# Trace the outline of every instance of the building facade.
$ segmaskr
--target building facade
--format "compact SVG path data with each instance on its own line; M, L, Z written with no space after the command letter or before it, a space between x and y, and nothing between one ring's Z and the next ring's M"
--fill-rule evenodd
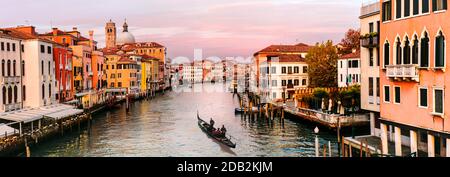
M361 8L360 22L361 44L360 68L361 72L361 108L369 112L370 115L371 135L380 136L379 128L380 128L379 120L380 116L380 98L381 94L380 79L380 47L379 43L380 23L380 4L378 0L377 2L366 4Z
M338 87L347 87L355 85L360 85L361 81L361 73L360 66L361 68L360 59L360 51L355 51L355 52L348 54L339 57L337 65L338 71Z
M449 61L446 56L450 50L446 44L446 40L449 34L450 25L448 21L450 14L447 9L447 0L412 1L389 0L380 2L381 10L380 42L381 46L382 61L380 71L380 82L382 89L380 109L381 113L381 130L382 152L386 154L404 155L405 151L411 153L422 152L429 157L442 156L450 157L450 122L448 118L450 99L449 100L450 91L447 87L450 83L450 74L447 70ZM388 142L392 140L395 144L395 152L388 152ZM406 150L402 145L410 146Z

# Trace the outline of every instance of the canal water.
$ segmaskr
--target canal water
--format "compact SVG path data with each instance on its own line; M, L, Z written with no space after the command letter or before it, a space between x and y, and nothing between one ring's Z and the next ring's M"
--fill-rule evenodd
M310 157L315 155L314 141L315 137L313 130L316 126L302 122L285 119L283 124L278 118L272 121L261 118L245 118L234 113L234 108L239 105L237 97L227 91L228 86L218 83L214 84L195 85L192 89L188 87L179 87L154 99L134 102L127 113L124 105L117 109L104 111L93 116L93 121L89 129L87 126L80 130L74 128L72 132L67 132L64 136L56 137L33 147L31 151L31 156L60 157L171 157L226 157L230 156L249 157ZM210 138L199 129L197 122L197 109L201 118L208 120L213 117L217 126L225 125L230 135L232 135L237 145L236 149L231 149ZM331 141L333 154L337 156L337 142L335 133L321 129L318 135L321 147Z

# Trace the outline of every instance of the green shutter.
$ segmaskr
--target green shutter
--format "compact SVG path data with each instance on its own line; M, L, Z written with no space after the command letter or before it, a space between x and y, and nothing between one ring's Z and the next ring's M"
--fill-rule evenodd
M432 0L432 5L433 7L432 6L433 11L437 11L437 0Z

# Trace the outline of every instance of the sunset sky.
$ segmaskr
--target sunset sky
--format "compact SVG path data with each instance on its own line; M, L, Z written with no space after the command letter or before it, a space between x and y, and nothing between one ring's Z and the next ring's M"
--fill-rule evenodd
M225 57L240 56L248 56L260 49L271 44L292 44L302 42L309 44L329 39L338 43L348 28L358 28L359 24L358 18L362 1L358 0L125 0L79 0L75 1L57 0L17 0L2 4L0 12L0 27L11 27L19 25L31 25L36 26L39 32L49 32L52 26L65 30L71 30L74 25L87 37L87 30L94 30L96 39L99 43L99 47L104 47L104 25L109 19L113 19L121 32L123 22L126 17L131 32L135 35L137 41L153 41L161 43L167 47L169 57L185 56L192 57L195 49L203 49L204 57L213 56Z

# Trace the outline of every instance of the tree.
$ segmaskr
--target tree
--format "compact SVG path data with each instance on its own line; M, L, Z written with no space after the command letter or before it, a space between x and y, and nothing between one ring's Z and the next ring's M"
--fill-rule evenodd
M352 53L352 50L356 49L356 50L360 48L360 30L350 29L346 32L344 39L343 38L340 44L343 47L339 49L339 54L343 55L347 54Z
M338 56L336 48L333 45L332 41L328 41L321 44L318 43L308 51L308 53L306 57L306 61L309 66L308 72L309 78L309 87L315 88L316 87L324 87L322 88L331 87L337 87L337 62Z

